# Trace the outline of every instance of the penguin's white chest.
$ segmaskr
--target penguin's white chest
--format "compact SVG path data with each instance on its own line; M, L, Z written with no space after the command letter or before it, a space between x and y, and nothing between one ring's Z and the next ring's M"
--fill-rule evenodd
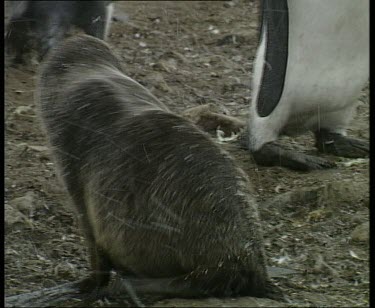
M328 112L335 111L353 103L368 78L369 70L369 22L368 1L332 0L328 1L316 0L293 0L288 2L289 6L289 27L288 60L284 90L284 100L286 104L290 104L291 113L297 113L314 111L319 107L321 112Z

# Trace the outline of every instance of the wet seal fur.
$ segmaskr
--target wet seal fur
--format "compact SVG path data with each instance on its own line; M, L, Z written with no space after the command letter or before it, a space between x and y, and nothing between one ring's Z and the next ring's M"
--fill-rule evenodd
M107 44L93 37L83 35L67 40L51 52L41 70L38 91L41 118L56 162L57 169L76 210L89 247L93 274L82 289L99 288L108 284L111 269L125 273L135 291L181 297L227 296L246 295L282 299L281 291L270 282L267 273L261 223L258 216L257 205L251 193L251 185L245 173L237 167L232 158L191 122L173 113L140 84L126 76L118 58L114 56Z

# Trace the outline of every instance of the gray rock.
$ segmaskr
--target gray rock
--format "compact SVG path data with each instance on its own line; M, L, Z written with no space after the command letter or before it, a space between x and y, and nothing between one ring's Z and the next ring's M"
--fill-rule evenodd
M25 213L29 213L33 212L34 208L34 199L35 195L34 192L30 191L28 191L24 196L12 199L9 203L10 206L16 209L21 212Z
M18 226L23 225L30 222L26 216L17 209L8 204L5 204L4 217L4 221L6 230L12 229L18 225Z
M368 221L359 225L352 231L351 235L351 239L352 241L361 242L368 242L369 240L369 223Z

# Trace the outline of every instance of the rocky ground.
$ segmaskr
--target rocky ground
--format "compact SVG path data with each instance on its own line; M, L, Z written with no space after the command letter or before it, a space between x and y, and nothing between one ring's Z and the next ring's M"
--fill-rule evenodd
M293 306L369 306L369 159L352 160L326 156L339 164L337 169L305 173L292 171L279 167L261 167L256 165L249 154L232 144L223 145L249 175L254 185L264 227L268 264L298 270L296 274L274 279L275 283L282 288ZM186 108L212 103L233 116L243 116L248 109L251 92L250 85L252 66L257 44L258 28L258 2L245 1L147 2L116 2L115 16L108 42L122 59L128 75L143 84L175 112L182 113ZM34 97L37 64L5 69L5 291L7 296L46 288L84 277L88 272L88 261L84 242L71 210L66 205L66 196L56 178L54 168L37 118ZM244 298L191 300L174 299L158 301L155 305L169 307L187 307L209 306L216 307L281 306L285 304L264 299ZM367 87L359 98L358 113L349 130L350 135L369 139L369 92ZM308 134L295 138L284 138L285 142L299 151L316 154L312 136ZM126 298L94 303L94 305L114 306L129 305Z

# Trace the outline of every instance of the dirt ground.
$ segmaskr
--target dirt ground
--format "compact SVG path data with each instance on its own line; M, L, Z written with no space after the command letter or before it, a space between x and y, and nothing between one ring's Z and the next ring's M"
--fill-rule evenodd
M369 159L352 160L326 156L339 163L336 169L305 173L292 171L279 167L257 167L249 153L231 144L223 144L249 175L254 185L265 232L265 241L269 265L297 270L296 274L275 278L274 282L282 288L293 306L369 306ZM209 103L221 106L231 115L242 116L249 108L251 71L257 43L259 3L242 0L227 2L214 1L180 2L116 2L115 15L108 42L122 59L128 75L146 86L152 93L179 114L187 108ZM56 178L54 168L37 118L34 97L37 63L22 67L5 69L5 290L6 296L47 288L84 277L88 274L88 259L83 239L66 201L66 196ZM284 304L245 297L234 299L216 299L190 300L174 299L158 301L157 306L223 306L280 306ZM358 112L349 130L349 135L369 139L369 91L367 87L359 98ZM313 145L313 136L309 134L284 140L297 150L318 155ZM99 302L94 305L114 306L129 305L125 298L121 301Z

